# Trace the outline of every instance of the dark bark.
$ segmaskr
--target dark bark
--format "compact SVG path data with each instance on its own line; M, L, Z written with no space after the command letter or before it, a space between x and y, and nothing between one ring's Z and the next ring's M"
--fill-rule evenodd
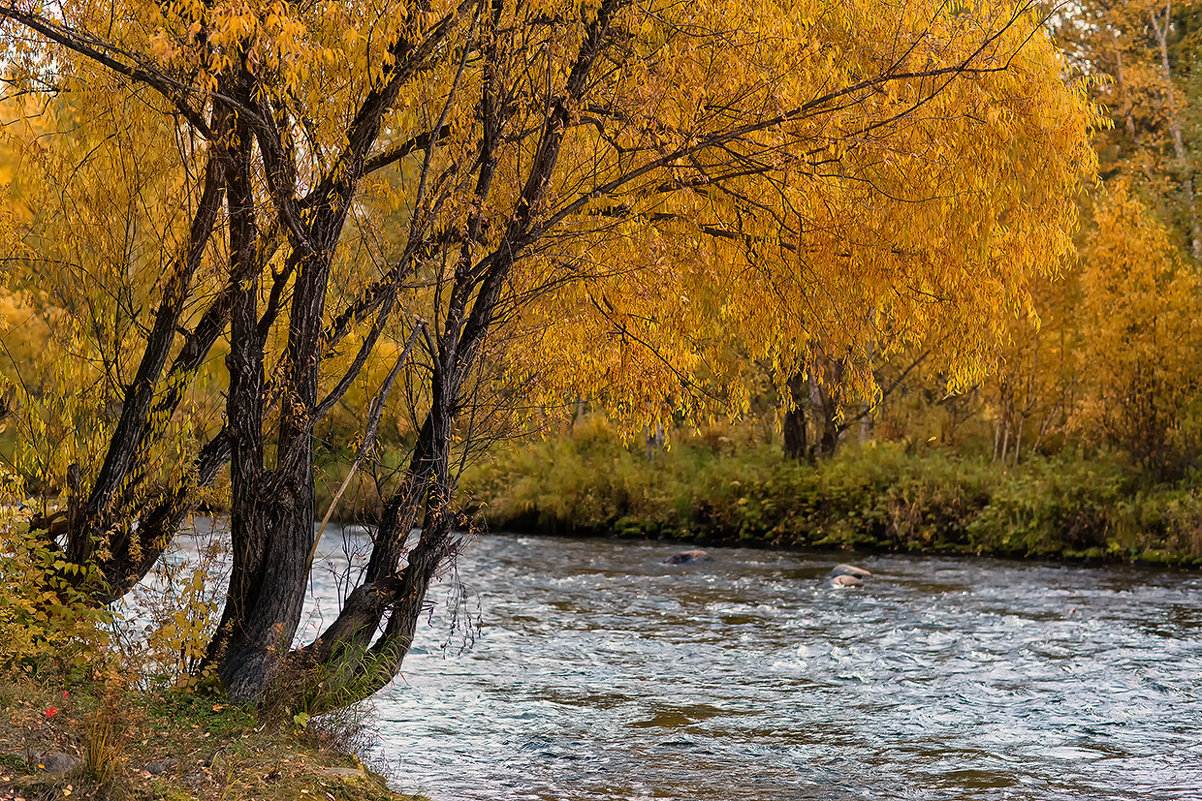
M843 428L837 417L839 411L837 402L831 389L821 383L815 378L810 379L810 407L816 430L816 439L813 454L816 458L828 458L833 456L837 448ZM842 372L838 364L835 364L830 380L839 381Z
M607 0L591 22L564 87L564 95L550 102L544 130L514 214L497 249L473 264L471 247L482 221L478 215L472 216L450 288L442 335L428 344L434 368L430 380L432 406L419 432L405 478L399 490L387 501L365 578L372 591L352 593L338 618L313 644L292 654L285 675L318 674L323 689L307 701L319 710L324 704L341 705L369 696L393 680L411 646L427 589L440 567L454 549L451 499L455 485L450 473L451 444L465 386L477 367L516 256L528 242L534 225L534 212L544 197L558 158L568 121L568 109L584 95L591 68L602 51L612 15L626 0ZM485 121L475 193L482 202L491 184L496 112L486 87L481 107ZM423 526L403 570L397 571L419 513ZM387 603L381 600L382 587L392 591ZM371 642L382 622L383 632Z
M237 701L263 701L277 675L297 629L303 605L315 519L315 493L313 469L314 423L333 403L318 405L319 371L325 345L324 317L332 260L368 153L378 138L383 118L404 85L455 27L459 13L471 5L465 2L459 11L440 22L416 45L401 38L392 48L395 61L383 85L370 91L350 126L346 148L314 192L298 205L292 194L295 187L286 153L280 151L279 132L269 125L257 124L252 132L263 156L273 203L285 223L296 266L288 320L288 336L279 388L280 412L276 435L276 467L265 472L261 410L263 350L255 303L258 288L253 284L239 299L231 327L229 418L231 422L231 534L235 558L231 586L218 634L209 651L228 694ZM361 352L329 398L337 399L365 364L367 353ZM252 216L247 215L251 229L237 239L246 248L257 241ZM243 150L249 166L251 124L244 122ZM386 302L371 338L373 343L392 306ZM231 202L231 252L236 254L234 208ZM253 201L247 170L244 195L249 210ZM252 106L253 88L244 85L240 95ZM307 220L300 210L303 204L312 210ZM231 181L230 197L237 192Z
M244 660L261 633L251 630L250 618L263 588L263 572L267 555L268 535L263 531L260 499L263 479L263 443L262 438L263 346L258 330L257 298L258 282L254 277L239 285L233 298L230 328L230 351L226 360L230 381L227 397L227 427L230 446L232 570L226 603L218 631L210 646L209 659L217 659L223 681L229 682L224 667L228 659ZM250 265L257 262L257 225L251 185L251 146L245 125L239 125L236 153L227 191L229 210L229 243L232 273L251 272Z
M227 427L201 454L201 480L211 480L215 463L230 458L233 571L225 608L208 658L235 701L259 701L294 675L321 672L338 677L336 703L368 695L392 679L409 649L429 584L454 548L452 446L498 316L516 262L544 235L597 199L610 200L645 176L710 150L753 141L756 133L853 103L897 79L994 71L973 66L994 35L962 63L918 73L903 73L901 61L854 85L837 87L799 107L735 122L640 162L637 151L618 156L637 160L614 176L551 202L547 190L555 178L566 131L579 123L600 56L610 47L614 64L632 56L612 39L611 21L631 0L605 0L581 10L581 20L544 20L582 37L574 59L557 65L558 45L538 52L552 65L534 87L522 69L536 46L520 38L517 52L499 52L501 2L464 0L439 21L404 28L357 106L346 109L345 139L331 156L314 151L324 170L315 176L298 167L295 123L288 118L286 94L249 73L219 77L220 91L202 97L239 121L228 146L191 107L180 85L116 47L21 12L0 10L53 40L169 97L220 158L229 223L228 282L186 338L163 388L161 380L180 314L161 348L143 359L150 378L134 384L126 401L132 421L175 409L179 386L229 326ZM360 372L392 310L401 277L423 259L430 261L434 313L423 329L428 347L421 401L430 407L420 427L407 474L386 505L363 585L351 593L340 617L317 641L285 658L299 623L314 536L313 427ZM412 209L409 240L402 259L356 296L344 313L326 321L332 265L361 177L370 170L425 149ZM376 156L383 122L408 82L433 60L454 57L478 70L479 116L462 124L480 138L470 157L457 161L459 148L450 148L432 173L433 151L450 132L445 123L457 88L452 87L440 122L424 125L425 132ZM130 429L93 493L97 514L125 496L135 471L122 460L136 460L150 441L146 425ZM318 402L322 362L341 339L371 314L378 315L370 337L323 401ZM183 481L143 519L156 546L169 537L190 500ZM515 160L516 202L502 210L489 200L499 158L508 152ZM820 447L833 449L839 435L832 404L822 398L810 404L822 416ZM705 177L709 184L764 169L735 152L727 167ZM287 325L281 362L267 366L265 343ZM289 248L283 268L264 277L273 240ZM540 115L514 132L504 124L509 113ZM451 175L445 197L427 199L426 188ZM266 206L272 230L267 237L260 231L256 202ZM473 8L472 31L461 41L451 37ZM146 563L127 560L119 575L127 583ZM456 207L455 220L436 219L441 202ZM799 377L793 400L800 403L805 388ZM861 134L894 120L874 120ZM267 412L278 408L273 426Z
M219 159L211 157L205 169L204 187L191 225L187 246L177 261L164 289L134 380L126 389L117 426L110 440L104 463L85 502L77 485L72 490L74 509L68 532L68 560L81 564L92 561L98 545L103 544L109 556L98 564L109 585L124 586L124 574L133 563L142 561L142 550L156 551L157 540L143 542L146 538L132 529L132 520L123 518L119 499L132 493L142 466L139 457L149 441L157 437L172 409L158 410L167 414L151 414L156 390L170 354L194 274L199 267L221 209L224 172Z
M791 403L783 415L782 426L783 452L786 458L792 460L800 460L807 457L807 426L808 398L807 378L803 370L798 370L790 379L787 385Z

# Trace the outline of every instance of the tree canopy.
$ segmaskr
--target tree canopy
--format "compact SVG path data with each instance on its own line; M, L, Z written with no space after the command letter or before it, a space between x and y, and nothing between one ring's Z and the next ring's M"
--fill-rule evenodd
M410 646L426 587L456 546L451 503L459 464L518 410L586 395L631 426L672 414L746 407L745 364L766 362L782 388L820 345L861 395L875 393L871 360L883 350L927 346L955 388L980 378L1011 319L1032 316L1032 282L1059 273L1072 257L1077 193L1096 168L1087 133L1101 118L1048 39L1037 3L990 0L968 3L805 0L799 3L447 0L422 3L243 0L156 2L2 0L0 32L6 45L5 154L20 164L11 178L3 282L11 305L29 309L50 331L40 374L8 374L24 432L16 463L44 503L29 526L97 581L91 591L100 603L124 594L154 563L205 490L228 471L233 564L225 610L206 657L234 699L262 700L277 675L305 676L316 705L346 703L389 682ZM314 545L314 429L338 404L374 396L365 439L383 411L409 421L411 453L389 487L369 564L338 619L312 643L292 648Z

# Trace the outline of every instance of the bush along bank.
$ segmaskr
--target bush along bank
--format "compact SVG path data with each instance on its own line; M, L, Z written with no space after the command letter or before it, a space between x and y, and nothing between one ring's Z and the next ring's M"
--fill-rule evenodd
M491 530L540 533L677 539L702 543L975 554L1014 557L1124 560L1186 565L1202 564L1202 491L1189 485L1152 485L1116 458L1048 457L1009 467L936 449L916 451L894 443L850 447L832 459L815 464L783 461L778 447L763 444L734 447L724 438L693 438L651 455L642 447L626 447L599 425L584 425L565 436L504 451L465 474L466 511L480 516Z

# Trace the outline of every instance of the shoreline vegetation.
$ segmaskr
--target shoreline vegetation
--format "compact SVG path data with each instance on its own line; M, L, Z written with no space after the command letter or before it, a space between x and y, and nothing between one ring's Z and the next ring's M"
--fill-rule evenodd
M338 801L428 801L421 795L404 795L390 790L383 775L354 756L366 743L361 714L341 713L332 720L276 720L209 693L140 691L120 684L121 672L99 679L69 671L56 678L40 675L22 678L8 675L0 682L0 801L67 799L96 799L103 801L292 801L299 799Z
M558 436L502 447L464 472L461 518L490 530L538 534L670 540L693 544L968 555L1033 559L1132 562L1195 569L1202 564L1202 492L1193 477L1157 482L1120 455L1067 450L1006 465L953 448L909 442L846 443L832 458L786 461L766 426L719 425L698 434L676 433L668 448L655 441L624 442L600 416L586 416ZM361 709L318 718L253 710L191 686L183 690L140 690L126 679L139 670L104 668L95 655L116 652L67 639L68 649L30 654L28 670L7 672L0 683L0 800L80 798L120 801L236 801L320 798L332 801L421 801L390 790L385 779L353 756L365 749ZM332 519L370 524L380 507L371 470L352 477ZM328 452L317 506L320 519L346 478L348 461ZM75 664L67 656L76 651L93 655ZM395 452L383 448L383 462Z
M679 438L667 449L622 443L602 422L588 421L557 437L505 449L465 472L463 513L494 531L680 540L687 543L974 555L1022 558L1123 561L1182 566L1202 566L1202 492L1188 479L1158 484L1117 455L1068 453L1033 457L1011 466L941 448L891 442L845 445L836 456L816 462L786 461L774 443L738 442L739 432L730 428Z

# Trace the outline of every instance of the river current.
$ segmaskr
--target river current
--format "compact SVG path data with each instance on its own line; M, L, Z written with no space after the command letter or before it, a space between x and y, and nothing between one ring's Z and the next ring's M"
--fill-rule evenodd
M378 758L388 764L397 789L422 792L435 801L610 800L746 801L866 799L1097 799L1202 799L1202 575L1196 572L891 555L860 556L856 563L874 572L863 588L831 589L821 580L842 555L713 547L711 563L670 565L662 561L679 548L663 543L489 535L473 540L434 597L402 676L373 703ZM310 613L333 614L345 555L342 531L322 538L327 568L317 571ZM352 547L362 534L345 534Z

